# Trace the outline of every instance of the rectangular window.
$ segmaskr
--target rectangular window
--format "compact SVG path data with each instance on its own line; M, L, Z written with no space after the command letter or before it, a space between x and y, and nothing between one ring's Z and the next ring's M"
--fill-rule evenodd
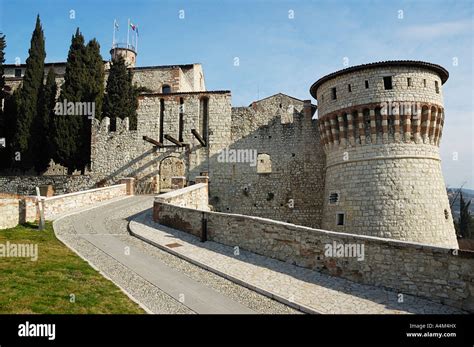
M337 204L339 201L339 193L337 192L331 192L329 196L329 204Z
M407 78L407 86L410 87L412 86L412 82L411 78Z
M435 90L438 95L439 93L439 86L438 81L435 81Z
M426 79L423 79L423 84L425 88L426 86Z
M393 89L392 81L392 77L390 76L385 76L387 77L383 77L384 87L385 90L389 90Z
M15 77L21 77L21 74L22 70L20 69L15 69Z
M351 84L348 84L348 92L351 92L352 91L351 86Z
M365 88L368 89L369 87L369 81L367 80L365 80Z
M345 221L344 220L344 213L337 213L336 216L336 225L341 226L343 226Z
M333 87L332 89L331 87L331 92L332 98L333 100L337 99L336 88L337 87Z

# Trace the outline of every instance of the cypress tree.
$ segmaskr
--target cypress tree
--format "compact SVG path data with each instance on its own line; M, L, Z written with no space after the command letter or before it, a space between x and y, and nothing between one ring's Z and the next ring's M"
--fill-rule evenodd
M26 61L26 69L19 95L19 99L15 133L13 144L14 151L19 151L21 155L21 162L20 166L24 169L29 169L33 167L32 148L35 145L31 137L32 127L39 108L38 101L38 96L43 85L44 73L44 61L46 56L45 49L44 35L41 25L40 19L38 14L36 21L36 25L32 35L31 43L29 51L29 55Z
M4 51L6 47L5 35L3 35L0 31L0 103L4 98L4 89L5 83L4 72L4 68L3 63L5 62L4 55ZM2 111L0 106L0 108L0 115Z
M87 100L90 101L95 102L95 117L100 120L101 119L103 99L104 97L104 81L105 77L104 64L102 57L100 53L100 46L96 39L93 39L86 45L87 67L89 82L86 87L87 87Z
M463 197L462 191L461 190L460 197L460 210L459 231L460 235L464 238L469 238L470 236L471 216L469 210L469 206L470 208L471 201L470 201L466 203L466 202Z
M100 44L94 39L85 46L83 37L78 28L72 39L66 66L65 80L62 89L59 102L94 103L95 117L101 120L104 89L104 66L100 51ZM83 172L90 161L91 119L86 115L75 114L64 116L55 116L53 142L58 162L68 167L69 173L77 169Z
M59 163L67 167L69 175L76 169L82 169L81 150L84 146L83 135L84 131L83 129L84 123L81 115L55 115L54 120L54 130L53 142L56 153L56 157ZM86 88L88 81L87 77L86 56L86 49L84 43L84 38L78 28L72 38L67 60L64 81L59 100L60 104L64 101L71 102L80 102L86 98Z
M90 103L94 103L94 117L100 120L101 118L104 93L104 79L105 75L103 59L100 53L100 44L94 39L87 44L85 51L85 56L86 74L85 78L87 82L84 88L84 97L83 101ZM82 145L80 149L79 167L83 170L90 162L91 129L92 120L88 117L82 117Z
M127 69L123 57L119 56L112 64L109 73L103 107L103 114L111 119L111 129L114 131L117 117L123 119L129 116L130 128L133 129L136 127L136 110L138 106L136 98L137 94L133 85L132 84L132 79L133 77L131 69Z
M5 100L6 92L4 89L5 82L4 75L4 69L3 64L5 60L4 57L4 50L6 47L5 36L0 31L0 105L2 105L4 98ZM9 161L9 157L7 152L7 148L0 148L0 168L4 168L8 167ZM1 106L0 107L0 137L6 138L6 122L5 115ZM8 145L8 141L6 144Z
M46 83L42 89L40 96L41 104L34 125L32 136L35 140L36 144L33 149L35 170L39 173L44 172L47 168L50 160L53 156L52 132L54 131L54 125L53 120L55 116L54 111L56 100L57 87L55 79L55 74L53 68L50 68L47 76Z
M78 102L82 101L85 97L86 89L88 81L87 79L86 52L86 48L84 42L84 38L78 27L74 36L73 34L66 64L66 69L64 79L64 83L62 87L60 98L61 101L66 99L67 101Z

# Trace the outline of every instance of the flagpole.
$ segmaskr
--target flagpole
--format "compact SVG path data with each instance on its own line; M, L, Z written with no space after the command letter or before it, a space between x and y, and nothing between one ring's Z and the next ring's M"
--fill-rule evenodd
M114 19L114 23L113 26L114 24L113 35L113 41L112 48L114 48L115 42L115 35L116 23L116 19Z
M139 29L136 29L135 33L136 35L135 50L135 51L138 55L138 32L137 30Z
M130 19L128 19L127 32L127 49L129 49L129 35L130 23Z

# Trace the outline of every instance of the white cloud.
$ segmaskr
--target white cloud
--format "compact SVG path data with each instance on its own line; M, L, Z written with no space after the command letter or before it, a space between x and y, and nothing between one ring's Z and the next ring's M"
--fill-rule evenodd
M451 36L461 34L467 34L472 35L472 21L468 20L462 20L460 21L440 22L423 25L414 25L406 27L401 29L398 34L402 37L408 39L432 39L444 36Z

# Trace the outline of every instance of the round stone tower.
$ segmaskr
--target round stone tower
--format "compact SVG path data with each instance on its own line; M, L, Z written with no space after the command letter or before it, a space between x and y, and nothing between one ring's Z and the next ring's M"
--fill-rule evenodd
M440 164L439 147L444 121L442 86L448 78L448 71L438 65L417 61L386 61L350 67L323 77L311 86L310 92L318 102L319 126L322 145L326 153L326 176L322 228L342 232L417 242L453 248L458 248L453 222Z
M115 43L110 51L112 62L120 56L124 58L126 66L131 68L135 67L137 54L133 46L131 45L122 44L116 44Z

